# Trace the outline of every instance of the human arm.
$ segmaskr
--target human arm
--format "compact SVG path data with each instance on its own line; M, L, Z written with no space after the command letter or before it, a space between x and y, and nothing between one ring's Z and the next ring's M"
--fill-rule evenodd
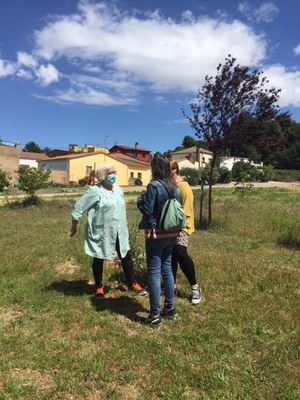
M150 224L152 228L156 228L156 215L157 211L155 207L156 206L157 190L155 186L150 183L147 188L147 190L144 196L144 197L138 199L137 204L137 206L139 210Z
M72 218L71 228L70 231L70 235L71 237L75 235L77 231L77 227L78 221L79 220L81 219L83 214L87 211L99 200L99 196L96 191L94 187L92 187L86 191L83 195L75 204L71 214Z

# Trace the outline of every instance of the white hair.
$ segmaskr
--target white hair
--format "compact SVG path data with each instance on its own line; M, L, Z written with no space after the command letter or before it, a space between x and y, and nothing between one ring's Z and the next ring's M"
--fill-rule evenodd
M97 169L95 173L96 179L100 182L106 179L106 173L109 169L114 168L114 164L108 163L110 164L104 164L99 168Z

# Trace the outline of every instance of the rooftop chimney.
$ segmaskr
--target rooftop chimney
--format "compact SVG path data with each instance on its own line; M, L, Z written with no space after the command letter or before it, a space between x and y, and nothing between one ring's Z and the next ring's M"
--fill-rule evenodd
M138 147L138 142L136 142L135 145L135 149L139 148Z

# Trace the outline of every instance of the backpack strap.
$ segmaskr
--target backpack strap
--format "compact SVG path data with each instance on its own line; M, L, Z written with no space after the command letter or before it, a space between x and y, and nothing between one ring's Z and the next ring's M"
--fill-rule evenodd
M159 182L160 182L167 192L169 198L175 198L175 193L172 195L169 191L165 184L164 184L162 180L158 179L156 180Z

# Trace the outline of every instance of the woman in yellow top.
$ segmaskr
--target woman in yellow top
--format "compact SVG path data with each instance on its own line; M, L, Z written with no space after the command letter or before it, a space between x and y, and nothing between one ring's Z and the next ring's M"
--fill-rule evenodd
M175 285L178 265L179 264L191 287L192 293L191 304L196 305L201 301L201 290L197 283L194 263L188 253L188 241L189 237L194 231L194 210L193 206L194 198L192 190L187 182L183 180L179 173L179 167L177 161L172 161L171 166L173 178L180 190L181 194L182 203L187 219L187 227L180 231L180 236L176 238L176 243L173 249L172 256L172 267Z

